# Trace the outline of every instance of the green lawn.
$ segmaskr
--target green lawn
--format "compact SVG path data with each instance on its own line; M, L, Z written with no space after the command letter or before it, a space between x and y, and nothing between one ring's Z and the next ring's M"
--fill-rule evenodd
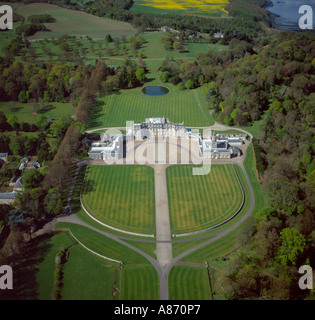
M62 290L62 300L110 300L119 299L121 292L113 290L113 285L120 290L119 286L120 282L121 272L117 263L112 263L89 252L77 243L70 250L70 255L69 259L65 265L64 272L64 286Z
M19 122L35 123L39 115L33 112L33 103L24 103L16 102L10 101L12 102L0 102L0 109L7 117L11 114L15 113L18 117ZM64 103L50 102L41 109L41 114L45 115L49 119L53 119L51 118L58 119L64 116L69 115L73 115L76 109L69 103Z
M176 266L172 268L169 277L169 296L170 300L211 300L211 294L210 285L206 268L191 266Z
M168 187L169 204L171 227L172 233L183 233L201 230L214 226L224 221L232 216L241 206L243 199L243 194L232 165L212 165L210 174L202 176L192 176L192 170L193 166L189 165L183 166L171 166L166 170Z
M97 253L116 260L123 262L123 269L119 270L119 274L114 274L111 278L120 289L120 294L117 298L124 300L131 300L158 299L159 295L158 276L153 266L142 256L130 249L100 234L81 226L70 224L61 224L61 226L68 226L73 233L75 237L87 247ZM86 270L93 270L93 263L85 259L81 261L85 266ZM95 278L95 282L91 282L94 284L102 279L105 279L101 272L99 272L99 277ZM97 284L95 288L99 288L98 294L102 294L103 289ZM89 283L88 278L86 278L86 282L82 282L87 286L93 288ZM107 262L106 265L117 266L117 263ZM76 275L77 270L74 264L72 271ZM92 293L88 296L95 296L95 293Z
M57 227L64 228L70 228L75 237L87 247L97 253L116 260L123 261L124 265L123 269L119 269L120 265L116 263L99 257L88 251L75 241L68 231L63 231L55 233L54 235L39 243L38 250L46 250L42 254L43 258L37 265L38 272L36 277L38 285L36 298L40 300L50 300L53 294L55 263L55 258L61 247L65 248L69 248L69 257L64 266L63 286L61 291L62 299L67 300L105 300L128 299L132 300L139 299L158 299L159 294L158 277L154 267L144 258L137 253L110 239L98 233L84 227L78 225L67 223L59 223Z
M45 14L47 13L53 16L57 22L44 24L51 31L39 32L28 38L32 39L57 38L66 33L73 36L82 37L90 36L94 38L99 38L104 39L109 32L113 37L118 37L122 35L131 36L135 34L136 32L131 25L127 23L91 15L84 12L66 9L50 4L35 3L31 4L18 6L17 13L26 17L36 14Z
M126 127L126 121L133 121L137 123L142 122L149 117L159 117L166 116L171 122L180 123L184 121L186 125L195 126L209 126L213 124L213 120L206 106L205 100L202 92L202 88L191 90L180 91L174 86L170 84L162 84L170 89L169 93L163 96L150 96L146 95L142 92L142 88L138 88L127 90L122 90L118 93L103 97L97 99L89 119L88 129L93 129L105 127ZM156 85L160 81L155 81L145 85Z
M166 35L166 33L158 32L150 32L142 35L147 42L143 45L144 62L150 70L157 70L161 66L162 60L166 57L173 59L188 61L193 62L196 58L196 54L199 52L203 52L207 53L209 51L220 52L225 50L229 47L220 44L200 43L188 43L184 44L185 49L181 52L177 52L176 50L166 50L163 43L161 39Z
M148 234L155 234L155 207L154 184L154 172L152 168L145 166L112 166L89 166L87 172L82 195L82 201L87 211L100 221L116 228L133 232Z
M44 239L38 244L37 249L38 252L43 251L43 248L45 248L45 254L43 254L44 258L37 265L37 271L36 277L38 285L37 294L37 300L51 300L53 295L54 282L55 262L55 258L61 247L66 248L72 245L75 241L69 237L67 232L59 232L48 238Z
M207 51L221 52L228 49L228 47L220 44L200 43L185 43L184 45L185 49L179 53L175 50L166 50L163 43L161 39L166 35L166 33L158 32L147 32L141 35L146 41L140 50L143 52L143 61L147 67L152 71L156 72L161 65L163 60L167 57L171 59L187 61L193 62L196 58L196 54L199 52L209 52ZM111 56L111 57L106 56L106 60L110 64L115 64L120 65L124 61L125 57L121 55L121 51L120 54ZM126 49L131 58L138 62L138 58L131 55L130 47L128 43L126 43ZM114 48L114 43L110 43L108 47ZM94 46L97 50L98 44Z

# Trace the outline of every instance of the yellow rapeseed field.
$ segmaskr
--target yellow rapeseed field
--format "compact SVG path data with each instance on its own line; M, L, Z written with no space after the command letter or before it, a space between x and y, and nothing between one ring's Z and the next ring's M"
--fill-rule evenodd
M220 10L226 13L229 13L223 7L230 2L227 0L161 0L142 0L146 3L142 3L142 5L150 6L156 8L160 9L175 10L197 10L209 12L210 11L216 11Z

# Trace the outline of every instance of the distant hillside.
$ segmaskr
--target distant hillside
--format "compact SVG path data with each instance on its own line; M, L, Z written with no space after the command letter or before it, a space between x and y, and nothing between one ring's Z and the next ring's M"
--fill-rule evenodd
M40 3L33 3L26 5L20 5L16 12L21 15L27 18L33 15L40 15L49 13L55 20L55 22L45 24L50 31L37 32L31 39L37 39L50 38L54 37L57 38L64 34L84 37L89 36L95 39L104 39L109 32L114 37L119 37L123 35L130 36L134 35L136 31L134 29L130 24L123 22L113 20L106 18L96 17L90 14L84 12L66 9L55 5Z

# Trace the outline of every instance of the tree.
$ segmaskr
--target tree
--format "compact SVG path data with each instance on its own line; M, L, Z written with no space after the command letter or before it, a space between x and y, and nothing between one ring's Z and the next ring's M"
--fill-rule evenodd
M280 209L284 214L288 215L292 215L296 211L299 204L298 189L294 183L290 182L283 178L276 180L272 180L268 183L267 190L267 198L271 206L275 208Z
M140 69L137 69L136 73L136 77L140 82L144 82L145 78L146 80L145 70L142 68L138 68Z
M186 89L183 83L181 82L179 82L177 86L177 89L183 91L181 90L185 90Z
M18 101L22 103L24 103L28 102L29 98L29 91L27 91L21 90L18 96Z
M19 207L22 210L33 216L38 219L39 218L43 215L43 203L44 191L43 189L39 187L39 188L26 189L22 192L19 192L16 197L16 202Z
M236 280L239 285L241 286L243 292L248 296L258 292L259 288L258 284L259 274L255 267L248 265L247 265L242 268L239 271L236 276Z
M61 195L58 191L57 189L53 188L51 189L50 189L45 197L44 202L44 206L46 213L50 214L51 215L55 215L59 213L62 209L63 206L62 201Z
M166 71L162 72L162 73L160 77L161 81L164 82L168 82L169 76L170 76L170 72L169 71Z
M42 131L43 131L47 128L48 124L48 118L44 115L40 114L40 116L39 114L36 122L36 126Z
M110 34L107 34L105 38L105 41L106 43L113 42L113 40Z
M225 116L224 120L223 121L226 125L231 126L233 125L233 119L229 116Z
M10 129L10 127L7 121L7 117L5 115L1 110L0 112L0 132L5 132L5 131Z
M296 265L298 257L303 253L306 248L306 240L303 234L294 228L286 228L281 231L280 236L280 240L281 244L278 249L276 256L277 260L282 264L286 266L291 263L292 265Z
M24 146L25 136L21 136L13 139L10 139L9 147L14 156L20 155L24 155Z
M174 50L176 50L178 52L182 51L184 47L183 46L182 42L178 41L174 41L173 46Z
M44 92L43 101L46 102L51 102L52 100L52 99L48 91L46 89Z
M7 122L10 126L11 126L13 130L19 130L20 126L20 124L19 124L17 115L13 114L12 114L8 117Z
M26 171L25 171L22 178L23 186L23 188L27 189L34 188L38 187L41 182L43 178L42 174L36 169L30 169Z
M59 137L63 136L69 126L72 121L71 117L64 116L66 117L62 117L60 120L53 122L50 126L50 131L53 136Z
M186 90L187 89L193 89L194 88L194 84L192 80L190 79L188 79L185 83Z

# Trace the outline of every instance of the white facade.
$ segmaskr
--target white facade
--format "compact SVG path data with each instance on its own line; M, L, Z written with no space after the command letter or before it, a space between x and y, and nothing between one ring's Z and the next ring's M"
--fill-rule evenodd
M161 137L186 138L186 130L183 122L179 124L169 122L169 120L164 117L160 118L149 118L140 124L132 123L129 134L136 140L140 140L149 139L153 137Z
M105 132L104 134L101 135L101 138L107 137L111 140L106 140L106 143L103 139L98 145L99 146L92 146L88 154L89 154L89 158L92 160L116 160L120 158L121 158L123 151L123 135L112 135L110 138L110 135L106 136Z

